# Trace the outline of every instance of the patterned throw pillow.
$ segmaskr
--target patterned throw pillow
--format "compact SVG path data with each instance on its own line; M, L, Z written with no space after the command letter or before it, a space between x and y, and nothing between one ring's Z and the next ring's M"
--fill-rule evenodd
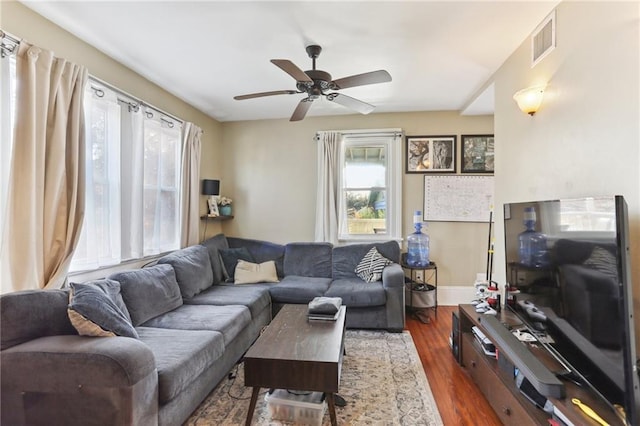
M71 291L69 297L68 313L70 321L80 335L102 337L122 336L136 338L140 337L133 326L128 311L120 293L120 283L109 279L105 279L83 284L70 283Z
M584 264L605 274L613 278L617 278L618 274L616 257L609 251L599 246L595 246L589 258L583 262Z
M372 247L359 263L355 270L356 274L362 279L367 282L381 281L383 269L394 262L378 253L377 247Z

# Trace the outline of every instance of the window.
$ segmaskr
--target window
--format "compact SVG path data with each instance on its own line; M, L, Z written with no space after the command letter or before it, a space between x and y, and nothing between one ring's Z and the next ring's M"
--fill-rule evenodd
M343 136L340 155L340 187L338 203L339 240L374 240L401 239L401 137L394 133L373 133L368 134L348 133Z
M91 79L85 91L85 111L87 138L86 155L86 206L84 222L79 242L70 267L70 271L88 270L119 263L124 260L140 258L161 253L179 248L179 194L181 139L180 123Z

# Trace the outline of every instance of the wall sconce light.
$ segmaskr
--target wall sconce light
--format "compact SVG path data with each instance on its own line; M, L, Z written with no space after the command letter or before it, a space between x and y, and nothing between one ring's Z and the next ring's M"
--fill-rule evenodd
M208 207L209 211L208 215L211 217L215 217L219 216L219 213L216 199L220 192L220 180L202 179L202 195L206 195L209 196L208 201Z
M514 94L513 98L517 102L518 106L523 112L533 116L537 111L540 106L543 97L545 86L534 86L519 91Z

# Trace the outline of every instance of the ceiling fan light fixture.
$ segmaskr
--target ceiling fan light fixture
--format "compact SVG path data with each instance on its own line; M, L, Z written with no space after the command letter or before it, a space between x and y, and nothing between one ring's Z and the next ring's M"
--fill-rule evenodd
M391 77L387 71L381 70L349 76L334 81L328 72L316 69L316 60L322 50L319 45L310 45L305 48L307 53L312 60L312 70L303 71L291 61L284 59L271 59L272 63L280 68L296 80L297 91L289 90L283 90L248 94L234 97L237 100L241 100L274 95L304 93L308 96L300 100L292 116L290 121L300 121L304 118L313 101L323 96L332 101L362 114L369 114L376 107L367 103L340 93L325 93L326 91L373 84L391 81Z

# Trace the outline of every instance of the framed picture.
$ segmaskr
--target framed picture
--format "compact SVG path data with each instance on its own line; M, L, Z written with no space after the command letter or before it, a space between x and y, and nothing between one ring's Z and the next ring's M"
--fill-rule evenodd
M462 173L494 173L494 135L461 135L461 154L462 152L461 169Z
M444 136L406 136L406 173L456 173L456 146L457 138L454 134Z

